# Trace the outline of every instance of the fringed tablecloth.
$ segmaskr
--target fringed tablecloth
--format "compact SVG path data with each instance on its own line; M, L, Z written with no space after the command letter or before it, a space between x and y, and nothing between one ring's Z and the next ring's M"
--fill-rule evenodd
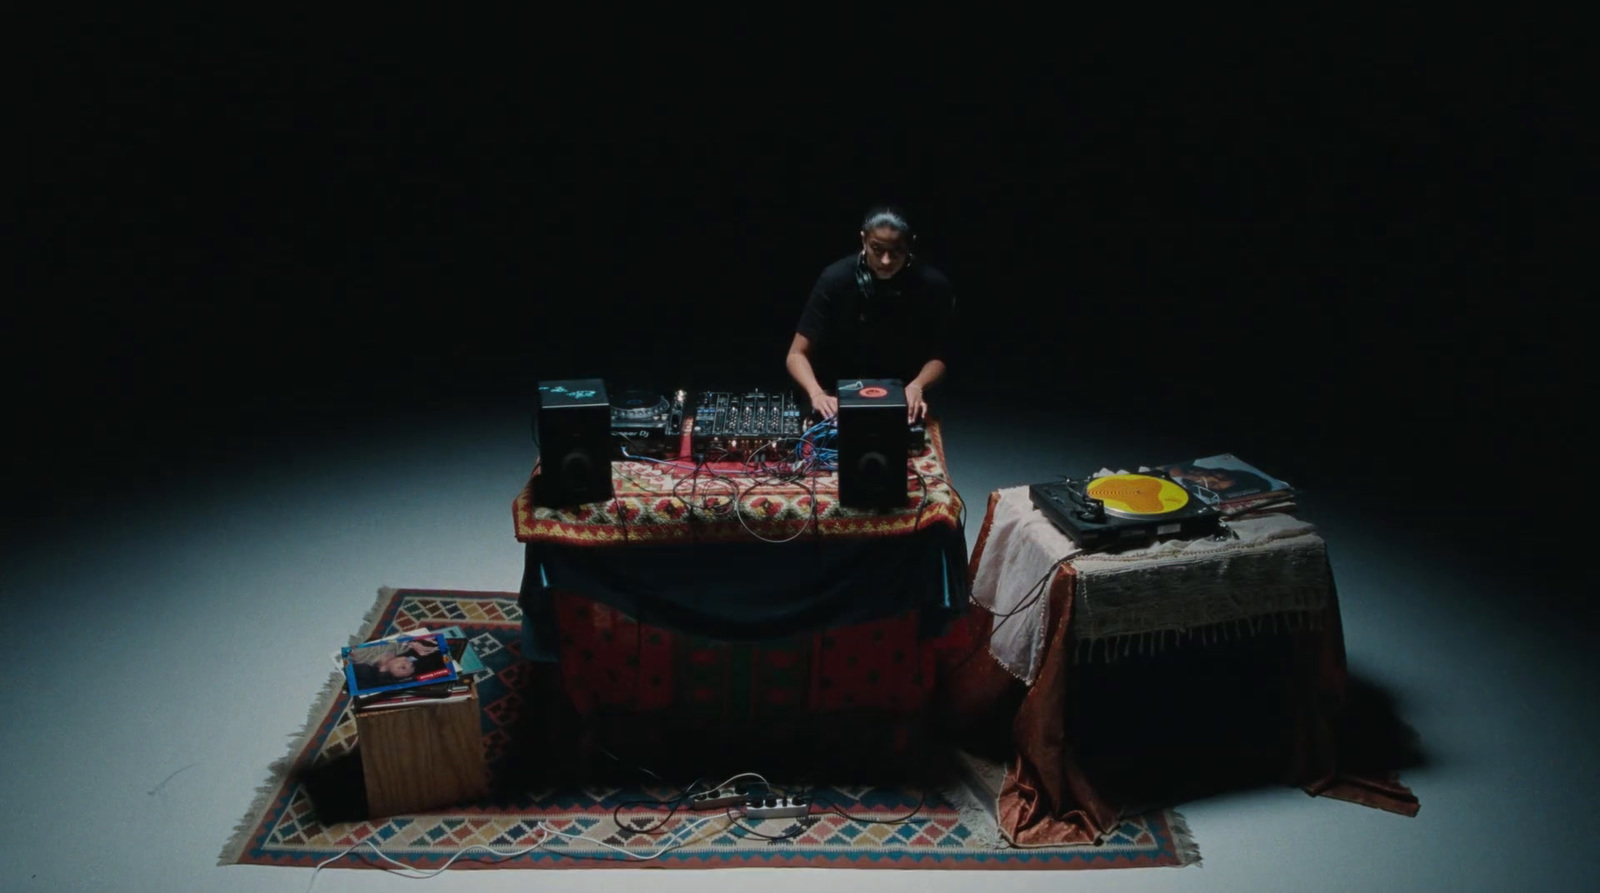
M1095 842L1115 828L1127 805L1111 801L1077 761L1065 710L1075 667L1175 646L1199 646L1266 631L1286 630L1292 635L1293 757L1284 780L1312 792L1413 816L1417 799L1394 777L1356 777L1341 769L1334 741L1347 678L1338 603L1325 544L1312 525L1283 514L1231 520L1223 537L1161 543L1116 554L1085 554L1031 505L1026 486L993 492L969 565L973 602L984 610L971 612L965 630L978 657L952 669L946 687L952 711L978 721L993 718L994 705L1008 702L1008 691L1025 687L1010 728L1016 753L998 805L1003 833L1019 847Z
M880 622L913 623L919 643L940 639L968 607L964 504L949 478L939 423L926 421L926 448L907 458L907 505L878 512L839 505L837 472L785 477L779 467L752 468L739 463L621 461L613 463L614 498L604 502L569 508L536 507L531 496L538 469L512 503L516 538L526 545L525 574L521 592L525 654L535 660L569 662L572 616L560 617L557 604L593 602L598 617L619 616L675 635L674 641L715 640L741 648L804 640Z

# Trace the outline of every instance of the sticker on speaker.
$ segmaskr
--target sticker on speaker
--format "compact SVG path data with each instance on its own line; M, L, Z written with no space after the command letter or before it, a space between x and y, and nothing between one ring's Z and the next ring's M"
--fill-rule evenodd
M880 398L888 395L888 390L881 387L874 386L863 388L860 392L861 397L874 398Z

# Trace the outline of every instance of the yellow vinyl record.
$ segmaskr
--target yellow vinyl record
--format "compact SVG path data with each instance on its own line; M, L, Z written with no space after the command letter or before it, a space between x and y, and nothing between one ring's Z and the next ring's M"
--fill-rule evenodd
M1164 515L1184 508L1190 501L1189 493L1180 485L1167 478L1141 474L1116 474L1093 479L1086 484L1085 491L1088 496L1102 502L1107 514L1125 517L1147 517Z

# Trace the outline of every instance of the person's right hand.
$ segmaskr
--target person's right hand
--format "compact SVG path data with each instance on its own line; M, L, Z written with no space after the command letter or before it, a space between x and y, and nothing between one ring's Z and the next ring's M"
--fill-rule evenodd
M825 420L834 418L837 414L839 404L837 398L829 395L824 391L820 391L811 397L813 409L820 414Z

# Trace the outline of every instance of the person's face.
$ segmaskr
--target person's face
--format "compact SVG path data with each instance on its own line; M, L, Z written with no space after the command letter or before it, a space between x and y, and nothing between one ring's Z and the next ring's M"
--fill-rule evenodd
M390 658L381 665L381 669L388 675L397 678L408 678L414 673L412 661L406 657L398 655Z
M1175 476L1191 481L1212 490L1221 490L1232 486L1235 481L1226 473L1218 470L1206 469L1201 470L1197 469L1186 473L1178 471Z
M862 245L870 269L879 279L887 279L895 275L905 266L910 254L910 244L903 236L892 228L887 226L879 226L870 231L861 232Z

